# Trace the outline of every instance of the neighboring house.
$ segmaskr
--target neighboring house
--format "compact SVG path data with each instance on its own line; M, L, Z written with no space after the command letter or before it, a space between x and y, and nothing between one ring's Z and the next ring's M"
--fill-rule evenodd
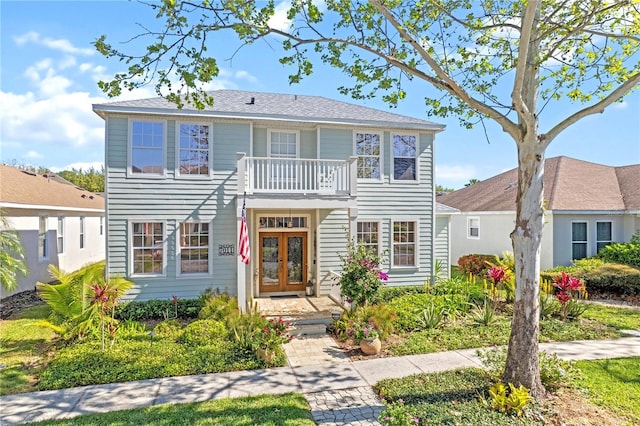
M18 273L19 288L11 294L35 288L36 281L48 282L52 280L47 267L51 264L66 272L74 271L89 263L105 259L105 239L104 198L98 195L76 187L54 175L40 175L0 164L0 207L10 226L19 233L29 271L27 278ZM2 291L2 297L10 295Z
M316 295L328 295L341 265L338 253L344 253L348 235L387 255L390 284L421 284L433 274L435 235L433 144L435 136L444 126L427 121L319 97L222 90L211 92L215 104L202 111L186 106L182 110L162 98L125 101L94 105L93 110L106 121L107 267L110 274L121 274L136 283L129 296L139 300L197 296L207 287L237 295L242 308L254 298L281 295L304 294L308 282ZM239 231L245 201L251 256L248 266L241 262L238 253Z
M544 188L545 212L541 251L541 268L546 269L559 265L570 265L572 260L593 256L605 245L614 242L628 242L635 232L640 229L640 164L618 167L597 164L562 156L546 159L544 167ZM459 190L436 198L438 202L459 209L462 214L452 216L451 255L454 264L460 256L473 253L480 254L501 254L503 250L513 251L510 233L515 228L516 198L518 177L517 168Z

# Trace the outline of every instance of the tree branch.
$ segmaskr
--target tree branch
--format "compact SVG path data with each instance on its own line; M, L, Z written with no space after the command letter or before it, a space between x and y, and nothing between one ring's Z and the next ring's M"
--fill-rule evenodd
M525 77L525 73L529 71L528 66L529 49L531 41L533 27L535 24L535 18L539 2L537 1L531 1L527 4L522 21L522 29L520 37L518 52L518 58L515 71L514 83L514 87L511 95L514 108L520 117L526 124L528 129L533 129L536 121L532 115L535 111L533 112L529 110L522 96Z

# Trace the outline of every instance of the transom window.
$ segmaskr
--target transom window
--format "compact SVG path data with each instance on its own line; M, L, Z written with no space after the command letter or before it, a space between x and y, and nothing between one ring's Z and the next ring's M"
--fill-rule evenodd
M370 252L376 255L379 253L379 222L363 221L358 221L357 224L357 233L356 237L358 243L366 247L370 250Z
M133 121L131 129L131 173L135 174L164 175L164 125L160 122L151 122Z
M415 135L401 135L395 134L393 137L393 156L394 180L416 180L417 176L416 169L417 139Z
M376 133L361 133L355 132L355 155L358 157L357 162L357 178L374 179L381 179L381 135Z
M308 228L308 221L306 216L264 216L259 218L259 227L268 229L275 228Z
M596 236L597 252L598 252L607 245L612 244L612 222L608 221L597 221L596 224Z
M164 262L164 246L163 242L164 236L164 224L160 222L136 222L132 224L132 244L133 274L144 275L155 275L162 274Z
M64 252L64 245L65 221L63 216L59 216L58 218L57 237L57 250L59 254L65 253Z
M191 124L180 124L178 137L179 141L179 175L204 176L208 176L210 171L210 127L207 125Z
M572 222L572 259L582 259L587 257L587 222Z
M409 221L393 221L393 266L416 266L416 223Z
M47 228L47 224L48 216L40 216L39 219L38 247L39 258L44 259L48 258L48 249Z
M209 223L182 223L180 226L180 271L183 274L200 273L209 273Z
M468 227L468 231L467 238L474 239L478 239L479 237L480 219L477 217L468 217L467 221Z

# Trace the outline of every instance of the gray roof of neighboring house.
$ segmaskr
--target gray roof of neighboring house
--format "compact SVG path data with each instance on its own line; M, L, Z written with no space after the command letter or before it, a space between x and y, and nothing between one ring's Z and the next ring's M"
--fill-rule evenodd
M290 94L282 94L229 90L218 90L208 92L214 99L214 106L199 110L187 104L180 110L174 104L161 97L145 99L120 101L93 105L93 110L103 118L109 113L133 113L187 115L195 115L207 117L238 118L318 123L378 126L396 128L407 128L437 131L443 131L446 126L429 121L321 97Z
M451 207L438 202L435 203L436 209L436 214L441 215L445 215L456 214L460 213L460 210L456 208Z
M608 166L575 159L569 157L561 156L545 160L544 189L545 209L560 211L609 211L640 210L640 164L618 167ZM518 169L513 169L459 190L437 197L437 201L463 211L515 211L518 177Z

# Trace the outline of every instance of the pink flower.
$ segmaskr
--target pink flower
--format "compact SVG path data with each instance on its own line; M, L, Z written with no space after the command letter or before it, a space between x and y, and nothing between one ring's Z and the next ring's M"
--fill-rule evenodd
M382 271L380 271L379 274L379 278L384 281L387 281L388 279L388 274Z
M492 279L495 284L499 284L503 282L506 278L506 272L504 267L500 266L501 267L493 266L487 272L488 276Z
M570 294L564 291L560 291L555 295L559 302L564 305L566 303L570 300L571 297Z

